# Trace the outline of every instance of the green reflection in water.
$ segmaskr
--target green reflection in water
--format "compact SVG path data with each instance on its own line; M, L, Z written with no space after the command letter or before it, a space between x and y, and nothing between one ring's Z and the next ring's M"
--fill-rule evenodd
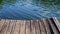
M2 2L2 0L0 0L0 5Z
M39 6L42 4L43 5L46 7L54 6L57 5L55 6L60 7L60 0L31 0L33 1L29 0L0 0L0 7L1 9L4 4L8 5L12 5L16 3L18 1L26 2L27 1L31 1L32 3L33 4Z
M54 6L55 5L60 7L60 0L33 0L33 4L34 3L39 6L40 5L42 4L43 5L47 7Z
M5 4L9 4L7 5L12 4L16 3L16 0L3 0L4 5Z
M46 5L47 6L56 5L60 5L60 0L41 0L42 4Z
M4 4L10 6L8 5L12 5L16 3L16 0L0 0L0 8L1 10Z
M0 0L0 10L2 7L2 0Z

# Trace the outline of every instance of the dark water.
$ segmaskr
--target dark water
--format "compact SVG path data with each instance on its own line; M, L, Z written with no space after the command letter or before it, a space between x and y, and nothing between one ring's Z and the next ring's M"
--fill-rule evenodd
M22 19L27 20L25 19L29 20L33 19L33 20L42 18L46 18L57 17L60 22L60 0L0 0L0 19L17 19L24 20Z

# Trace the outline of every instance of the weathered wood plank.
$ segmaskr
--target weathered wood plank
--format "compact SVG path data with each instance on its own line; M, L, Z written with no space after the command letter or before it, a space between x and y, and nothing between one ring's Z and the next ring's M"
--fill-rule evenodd
M25 21L23 20L20 21L20 27L21 25L20 30L20 34L25 34L26 33L25 30L26 32L25 25Z
M33 20L34 26L35 26L35 30L36 34L40 34L40 30L38 20Z
M6 20L6 24L7 26L4 34L7 34L7 30L9 26L9 21L11 20Z
M10 20L9 23L8 29L7 30L7 34L11 34L14 24L14 20Z
M17 20L14 32L14 34L19 34L20 30L19 32L20 28L20 20Z
M29 20L26 20L26 34L31 34L31 24Z
M54 18L53 16L53 19L55 23L59 30L60 32L60 24L55 16Z
M6 34L7 33L7 29L9 24L9 20L6 20L2 22L4 22L4 23L1 30L2 31L1 34Z
M17 20L16 22L16 20L12 20L13 24L11 31L11 33L9 34L14 34L14 32Z
M31 20L31 34L36 34L35 25L33 20Z
M45 18L43 19L42 19L45 25L46 30L47 34L52 34L51 31L49 24Z
M3 25L1 29L0 34L3 34L7 32L5 32L6 30L6 26L7 28L5 20L3 20Z
M5 20L1 19L3 20L0 20L0 32L1 32L3 24L4 24Z
M41 33L42 34L47 34L45 26L42 20L39 20L40 27Z
M55 34L59 34L59 33L54 25L54 23L49 19L48 18L49 23L51 26L54 33Z

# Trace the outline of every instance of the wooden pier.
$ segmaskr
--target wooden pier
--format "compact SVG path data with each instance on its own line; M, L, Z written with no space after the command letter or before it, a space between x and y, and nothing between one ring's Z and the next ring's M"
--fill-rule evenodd
M3 19L0 20L0 34L60 34L60 24L56 18L56 17L52 18L45 18L38 20L15 20Z

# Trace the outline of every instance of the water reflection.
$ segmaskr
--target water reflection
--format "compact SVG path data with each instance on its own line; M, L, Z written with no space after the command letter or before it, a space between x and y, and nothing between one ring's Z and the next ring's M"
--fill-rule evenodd
M0 0L0 8L2 8L2 0Z
M0 0L0 4L14 4L16 1L17 0Z
M5 5L12 5L16 3L16 0L0 0L0 8L1 8Z
M0 5L2 2L2 0L0 0Z
M14 3L19 2L23 4L24 5L23 3L29 3L33 5L39 6L44 5L46 7L55 6L55 4L58 8L60 5L60 0L0 0L0 6L3 6L4 4L11 5L16 4Z
M56 16L58 19L60 16L60 0L0 0L0 18L7 19L37 19L51 17Z

